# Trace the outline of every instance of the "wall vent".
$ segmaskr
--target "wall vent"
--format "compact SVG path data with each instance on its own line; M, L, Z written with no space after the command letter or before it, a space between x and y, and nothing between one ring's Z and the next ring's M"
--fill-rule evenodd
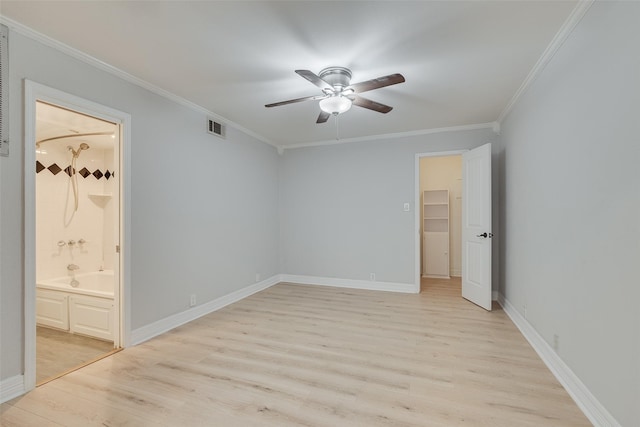
M9 70L8 65L8 28L4 25L0 25L0 155L5 156L9 156L9 132L8 109L9 105L8 101L8 74Z
M220 123L211 118L208 118L207 122L207 132L216 136L224 138L224 126Z

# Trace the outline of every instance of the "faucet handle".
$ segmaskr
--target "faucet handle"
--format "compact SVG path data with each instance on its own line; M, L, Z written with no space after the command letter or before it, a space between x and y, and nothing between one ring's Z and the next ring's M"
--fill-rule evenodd
M69 246L74 246L76 243L77 242L73 240L69 240L68 243Z

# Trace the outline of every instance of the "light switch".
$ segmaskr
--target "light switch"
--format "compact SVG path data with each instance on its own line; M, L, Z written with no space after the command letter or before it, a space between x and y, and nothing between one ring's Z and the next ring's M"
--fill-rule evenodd
M404 203L404 210L405 212L409 212L410 210L410 203Z

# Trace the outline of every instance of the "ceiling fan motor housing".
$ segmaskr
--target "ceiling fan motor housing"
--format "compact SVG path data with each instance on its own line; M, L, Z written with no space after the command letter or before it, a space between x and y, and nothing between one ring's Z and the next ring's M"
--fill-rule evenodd
M319 76L321 79L335 88L341 90L348 86L350 82L352 75L351 71L347 68L343 67L328 67L320 71Z

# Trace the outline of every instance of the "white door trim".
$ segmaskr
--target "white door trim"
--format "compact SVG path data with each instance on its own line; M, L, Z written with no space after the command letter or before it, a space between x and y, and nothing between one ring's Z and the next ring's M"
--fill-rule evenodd
M35 166L36 162L35 151L36 101L43 101L110 121L121 125L120 154L121 163L119 172L120 192L120 302L120 346L125 347L130 345L131 328L130 321L130 229L131 220L130 205L130 165L131 115L26 79L24 83L24 183L24 360L24 382L25 392L35 388L36 376L36 359L35 284L36 280L35 251L35 175Z
M415 220L414 245L414 278L415 292L420 293L421 276L420 271L421 258L420 243L421 238L420 227L421 208L420 199L420 159L424 157L442 157L460 155L470 150L465 149L460 150L437 152L428 152L415 154L414 174L414 187L415 191L414 198L414 216Z

